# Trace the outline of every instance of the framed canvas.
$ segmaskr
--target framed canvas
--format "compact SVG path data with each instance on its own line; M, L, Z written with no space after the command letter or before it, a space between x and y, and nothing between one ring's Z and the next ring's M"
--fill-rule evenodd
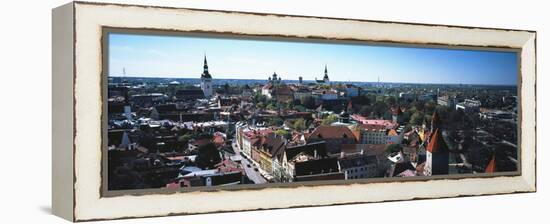
M81 221L330 205L531 192L536 191L536 31L373 21L350 19L252 13L114 4L74 2L53 9L53 94L53 163L52 197L54 214L72 221Z

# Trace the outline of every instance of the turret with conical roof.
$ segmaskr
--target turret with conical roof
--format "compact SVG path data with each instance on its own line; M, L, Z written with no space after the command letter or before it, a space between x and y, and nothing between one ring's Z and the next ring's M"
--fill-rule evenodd
M439 175L448 174L449 169L449 150L448 146L444 140L442 132L440 128L436 128L431 134L428 139L428 143L426 146L426 162L424 168L424 175L428 176L433 175Z
M493 155L492 159L489 162L486 168L485 169L485 173L492 173L497 172L496 155Z

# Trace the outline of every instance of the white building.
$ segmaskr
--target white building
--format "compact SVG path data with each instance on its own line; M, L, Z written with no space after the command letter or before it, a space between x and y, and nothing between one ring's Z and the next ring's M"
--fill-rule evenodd
M479 107L481 106L481 102L476 100L465 99L464 102L458 103L456 105L456 110L463 110L463 111L468 113L471 112L479 112Z
M401 92L400 94L399 92L399 97L406 100L414 100L416 97L414 93L408 92Z
M442 106L448 107L451 108L455 108L456 106L457 101L456 97L444 96L439 96L438 99L437 103Z
M388 139L387 138L387 129L383 128L375 128L368 127L366 128L361 128L360 133L360 143L363 144L386 144Z
M378 172L378 160L377 156L366 156L361 153L360 155L356 155L347 157L343 157L339 158L338 163L340 171L344 174L345 179L349 180L350 179L356 179L369 178L376 177Z

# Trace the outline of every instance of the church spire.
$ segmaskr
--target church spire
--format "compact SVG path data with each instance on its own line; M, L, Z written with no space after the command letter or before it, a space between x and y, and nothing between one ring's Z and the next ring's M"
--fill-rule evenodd
M441 121L438 113L437 110L435 110L432 116L431 125L431 132L433 132L437 129L441 128Z
M328 71L326 63L325 65L324 73L323 82L327 84L329 83Z
M209 72L208 69L206 54L204 56L204 61L203 72L201 75L201 89L203 90L204 96L205 98L209 98L213 95L212 88L212 77Z
M203 67L205 72L207 72L208 71L208 67L206 55L205 53L204 58L204 66Z
M204 61L203 72L201 76L201 78L212 78L210 74L209 74L207 61L206 54L204 56Z

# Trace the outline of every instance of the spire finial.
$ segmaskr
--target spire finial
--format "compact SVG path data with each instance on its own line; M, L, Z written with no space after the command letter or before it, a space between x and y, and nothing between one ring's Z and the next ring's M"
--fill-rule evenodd
M329 80L328 75L328 71L327 66L325 63L325 67L323 81L328 82L328 78Z

